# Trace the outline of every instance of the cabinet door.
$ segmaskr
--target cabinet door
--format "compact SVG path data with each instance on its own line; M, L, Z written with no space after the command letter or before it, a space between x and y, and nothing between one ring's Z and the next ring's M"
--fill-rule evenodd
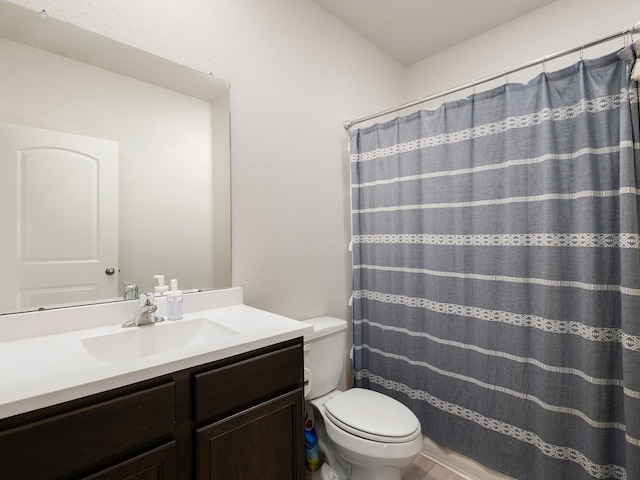
M292 392L200 429L197 434L198 450L198 480L304 480L303 411L303 397L301 388Z
M85 478L87 480L177 480L177 467L175 441L150 451L114 466L110 468Z

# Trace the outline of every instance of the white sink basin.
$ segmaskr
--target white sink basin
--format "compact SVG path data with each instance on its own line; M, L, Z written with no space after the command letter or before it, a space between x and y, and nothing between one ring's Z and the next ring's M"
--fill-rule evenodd
M173 322L165 322L142 326L125 328L118 332L80 339L84 348L91 356L108 363L115 363L168 352L187 347L208 343L216 343L231 336L240 335L237 331L206 318L180 320Z

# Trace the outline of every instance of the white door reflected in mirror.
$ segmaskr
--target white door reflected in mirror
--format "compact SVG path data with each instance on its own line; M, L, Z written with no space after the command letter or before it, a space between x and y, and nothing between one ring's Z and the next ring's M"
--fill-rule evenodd
M0 177L0 217L6 220L5 226L15 226L0 229L0 263L8 267L0 279L0 311L19 310L40 305L58 305L118 297L118 142L114 141L44 129L0 123L0 163L3 173ZM111 268L115 269L113 275L105 274Z
M51 17L41 17L38 12L7 2L0 2L0 70L4 72L0 94L0 122L22 125L118 141L119 148L118 204L118 259L95 270L104 276L106 268L114 268L114 275L105 280L118 287L116 296L109 292L94 299L93 292L82 291L87 283L83 278L68 278L62 286L69 295L61 299L61 290L50 299L44 291L30 290L31 299L20 302L25 308L6 308L0 298L0 315L68 304L86 304L125 298L122 281L136 284L141 292L154 289L153 275L159 274L178 279L184 290L226 288L231 285L230 170L230 129L229 84L206 72L198 71ZM11 295L13 305L20 280L0 255L0 295ZM58 242L58 246L69 247L68 242L83 242L74 231L63 232L62 221L55 221L60 228L50 230L27 242L42 242L44 237L64 237L66 242ZM6 223L4 212L0 209L2 228L18 231L18 225ZM11 252L16 252L15 242L11 241ZM59 287L48 286L49 294ZM12 287L5 290L4 281ZM50 198L61 195L52 192Z

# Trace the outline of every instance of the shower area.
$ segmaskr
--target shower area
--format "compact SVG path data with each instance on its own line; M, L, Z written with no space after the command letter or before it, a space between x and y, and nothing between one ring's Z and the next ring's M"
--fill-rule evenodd
M369 127L349 129L352 184L354 373L356 386L378 390L408 405L421 421L423 434L442 446L450 448L496 470L523 480L640 479L640 129L637 44L631 43L621 50L552 72L543 72L525 84L508 84Z

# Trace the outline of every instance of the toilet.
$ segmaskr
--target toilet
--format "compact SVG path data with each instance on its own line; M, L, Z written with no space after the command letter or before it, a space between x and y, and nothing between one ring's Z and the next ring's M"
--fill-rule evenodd
M305 375L308 384L305 390L305 399L313 406L315 414L321 416L330 442L342 463L346 462L350 470L350 480L400 480L400 469L411 463L422 449L423 441L419 420L407 407L391 397L367 389L353 388L343 392L338 390L346 354L346 330L347 324L344 320L328 317L321 317L304 321L314 327L314 332L304 337L304 353ZM323 479L335 479L344 478L334 473L328 474L323 468ZM326 455L328 459L333 455Z

